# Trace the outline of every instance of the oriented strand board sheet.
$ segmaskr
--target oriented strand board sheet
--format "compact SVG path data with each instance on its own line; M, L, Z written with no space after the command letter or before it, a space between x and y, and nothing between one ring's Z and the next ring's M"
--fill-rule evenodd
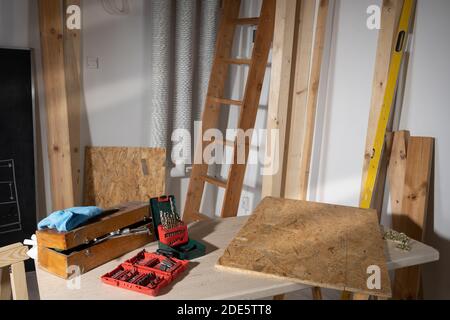
M264 199L219 260L216 266L221 269L245 273L252 273L264 276L282 278L309 285L352 292L359 292L382 297L391 297L391 291L384 253L384 245L376 211L324 204L273 198ZM381 269L381 290L368 290L367 281L370 275L366 273L369 267L375 265Z
M84 201L85 205L95 205L105 208L109 208L121 203L136 201L143 201L147 202L150 198L160 196L165 194L165 167L166 153L164 149L137 148L103 147L89 147L86 149L85 164Z

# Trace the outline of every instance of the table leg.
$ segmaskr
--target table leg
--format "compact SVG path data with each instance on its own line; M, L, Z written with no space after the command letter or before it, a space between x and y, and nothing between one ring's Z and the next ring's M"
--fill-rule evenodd
M11 300L12 294L11 288L10 277L9 267L3 267L5 268L0 268L0 300Z
M362 301L370 300L370 296L366 294L360 293L354 293L353 296L353 300Z
M312 290L312 294L313 300L323 300L321 288L317 287L313 287Z
M11 265L11 285L13 297L14 300L29 300L26 278L25 266L24 262L20 262L15 264Z

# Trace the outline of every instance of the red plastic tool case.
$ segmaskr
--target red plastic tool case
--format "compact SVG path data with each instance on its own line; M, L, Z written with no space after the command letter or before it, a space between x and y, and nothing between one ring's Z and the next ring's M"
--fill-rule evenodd
M189 261L170 258L154 253L149 253L143 250L136 256L123 263L115 269L101 277L102 281L107 284L149 295L153 296L157 296L161 289L165 287L175 280L181 273L187 269ZM166 270L162 270L164 265L165 260L171 262L174 266ZM147 279L151 279L149 283L147 283Z
M164 225L160 225L158 226L158 230L159 238L160 242L168 246L173 247L183 245L189 242L189 239L187 226L183 225L172 229L167 230L162 226Z

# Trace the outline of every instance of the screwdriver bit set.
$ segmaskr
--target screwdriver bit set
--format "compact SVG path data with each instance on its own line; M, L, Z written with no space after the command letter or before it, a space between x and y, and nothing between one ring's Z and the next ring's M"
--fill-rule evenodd
M149 253L143 249L139 254L123 263L111 272L101 277L102 281L107 284L145 294L153 296L157 296L162 288L167 286L171 283L183 272L188 268L189 261L181 260L165 255L154 253Z

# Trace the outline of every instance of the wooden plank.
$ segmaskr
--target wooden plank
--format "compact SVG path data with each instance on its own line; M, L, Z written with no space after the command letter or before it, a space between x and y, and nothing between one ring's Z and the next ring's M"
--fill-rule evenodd
M384 243L375 210L355 208L267 197L261 203L245 225L233 240L217 263L217 268L245 274L286 280L314 286L353 292L359 292L376 296L391 297L390 282L384 255ZM373 265L379 266L381 271L381 290L368 290L367 285L367 268Z
M65 82L63 39L62 14L62 6L60 1L56 0L38 0L43 70L47 116L48 153L49 153L52 199L52 209L57 210L75 206L72 174L72 169L71 144L69 126L69 115Z
M5 268L0 268L0 301L11 300L12 296L12 292L10 278L10 272L9 267L3 267Z
M95 205L104 208L110 208L118 204L136 201L140 201L147 202L150 198L157 197L165 194L165 185L166 173L165 169L166 153L165 149L141 148L97 147L86 147L84 201L85 205Z
M374 143L378 122L380 117L389 74L389 70L391 58L391 53L396 40L398 23L402 11L404 0L383 0L381 20L381 29L379 32L375 66L374 78L372 88L372 96L366 140L361 187L361 190L364 190L364 184L366 180L368 170L374 147ZM373 207L377 210L380 216L383 201L383 197L386 175L385 167L390 155L386 152L382 159L377 184L375 188L375 195L373 203Z
M13 249L15 249L19 247L22 247L23 246L22 243L16 243L14 244L13 244L3 247L0 248L0 254L4 252L9 251Z
M434 161L434 138L410 137L408 144L406 165L401 214L397 214L393 216L393 228L398 231L406 234L413 239L419 241L423 241L427 213L432 169ZM419 295L420 285L420 267L413 267L397 270L395 275L394 290L394 299L417 299Z
M265 175L263 178L262 193L262 198L269 196L282 197L282 191L283 179L285 175L283 168L286 147L287 135L292 104L293 78L296 61L296 53L299 23L298 22L299 18L301 1L283 0L278 0L276 4L275 27L273 40L272 57L271 79L268 108L267 126L268 134L266 146L267 150L266 153L276 156L272 161L278 161L280 170L271 175ZM270 133L275 130L279 130L279 135L275 144L272 140L272 136ZM272 146L276 146L276 150L270 150Z
M66 23L63 23L64 27L64 60L67 100L68 110L71 154L72 172L72 179L75 205L82 205L81 182L81 144L80 137L82 92L81 77L81 30L77 29L69 30ZM66 12L68 7L72 5L76 5L81 8L81 0L64 0L64 12Z
M252 60L247 80L243 102L243 106L240 117L239 124L239 128L245 132L254 128L261 95L263 86L264 78L267 66L268 58L274 34L275 14L276 4L276 0L264 0L262 6L259 25L256 34L255 44L253 49ZM234 152L234 163L229 170L228 182L221 214L222 217L232 217L237 215L243 186L249 152L249 148L244 148L245 160L245 164L239 164L238 157L240 153L236 144Z
M405 179L407 155L407 145L411 134L407 131L394 132L393 145L389 165L388 173L389 179L389 189L391 202L391 209L394 222L393 221L394 226L398 226L398 216L402 214L403 192L405 183Z
M318 93L320 82L324 45L326 36L327 20L328 16L329 0L320 0L319 8L315 30L315 35L311 68L310 82L308 88L308 98L306 112L305 134L302 148L301 167L300 171L301 175L300 180L300 199L306 199L308 190L313 142L315 129L316 116Z
M29 300L28 294L28 290L26 278L25 266L24 262L19 262L11 265L11 272L10 277L13 300Z
M314 29L314 21L316 10L316 0L303 0L301 3L301 9L300 26L297 53L297 61L295 69L295 78L292 107L289 141L287 152L287 161L285 171L285 176L284 197L289 199L300 200L307 200L301 198L303 194L300 190L301 165L302 149L305 132L305 122L308 94L309 83L311 67L312 52Z
M234 36L236 28L234 20L239 15L241 0L229 0L224 2L224 7L222 13L222 17L217 36L216 49L207 96L214 97L223 97L225 92L225 85L227 77L228 65L222 60L231 58ZM207 175L209 166L203 163L203 152L205 145L205 141L198 141L195 153L195 164L192 169L189 187L186 199L183 220L187 222L194 221L200 211L201 202L205 185L205 181L201 177ZM220 103L210 101L207 99L202 118L202 124L201 137L209 129L218 127L220 112Z
M0 268L8 267L9 266L15 263L21 262L29 259L28 255L26 255L27 250L28 252L28 247L21 245L2 252L0 254Z

